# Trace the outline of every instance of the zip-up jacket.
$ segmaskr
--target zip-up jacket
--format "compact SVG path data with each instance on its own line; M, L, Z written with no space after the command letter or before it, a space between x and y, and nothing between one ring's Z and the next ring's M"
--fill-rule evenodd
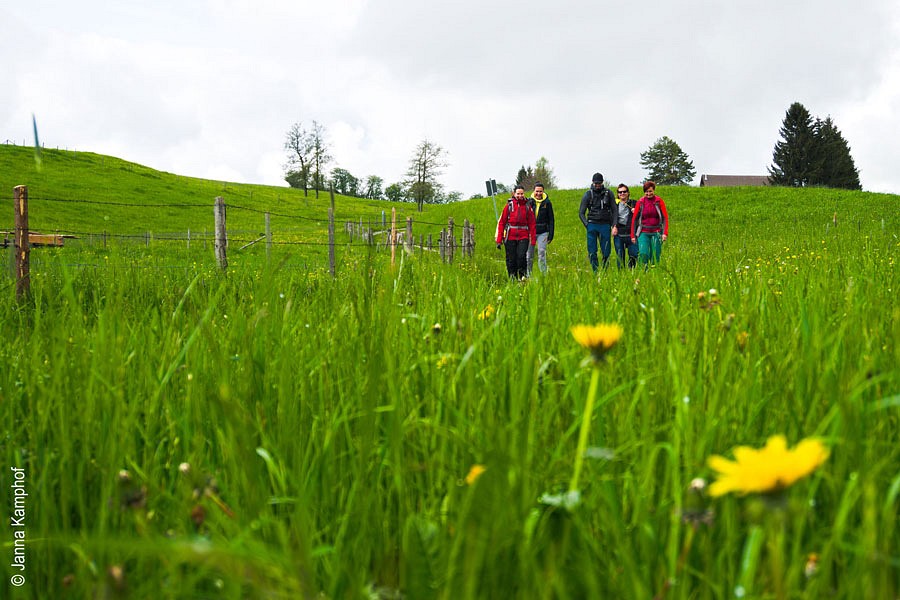
M536 224L536 234L549 233L548 242L553 240L555 231L555 219L552 204L546 193L538 208L538 202L532 197L528 199L527 204L535 214Z
M536 245L535 220L535 215L528 206L526 199L519 200L512 197L504 208L498 223L496 237L496 243L501 243L505 240L519 240L528 239L531 245Z
M633 199L630 198L626 201L617 201L617 235L621 237L629 237L631 234L631 224L633 217L633 212L637 202Z
M635 238L642 233L661 233L668 236L668 229L669 221L666 206L663 200L658 196L654 196L652 200L642 196L637 202L631 226L631 237Z
M580 204L579 215L585 227L590 223L606 224L613 226L616 222L616 202L608 188L603 187L599 192L592 188L585 192Z

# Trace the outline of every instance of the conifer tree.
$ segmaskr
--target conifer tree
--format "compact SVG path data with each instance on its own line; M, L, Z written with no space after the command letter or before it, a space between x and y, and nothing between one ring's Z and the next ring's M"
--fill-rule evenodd
M814 135L813 120L808 110L800 102L794 102L787 111L779 132L782 139L776 143L773 153L773 164L769 169L769 178L772 185L795 187L802 187L810 185L810 180L814 166Z
M817 186L861 190L858 171L853 161L848 144L829 116L824 120L812 117L807 109L799 102L795 102L789 108L779 131L782 139L776 143L773 153L773 165L769 168L770 184L794 187Z
M640 153L640 163L648 172L647 179L652 180L659 185L686 185L695 177L696 171L691 160L675 141L664 135L656 141L647 151Z
M849 146L829 115L824 121L817 119L814 126L815 138L815 168L813 184L833 188L857 190L861 190L859 174L851 155Z

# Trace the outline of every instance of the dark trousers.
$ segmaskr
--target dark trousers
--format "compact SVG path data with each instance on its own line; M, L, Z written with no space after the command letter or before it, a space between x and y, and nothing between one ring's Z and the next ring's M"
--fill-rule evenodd
M626 250L627 252L627 267L634 268L636 264L638 256L638 244L631 242L630 237L618 235L614 239L614 244L617 257L617 263L619 268L623 268L626 263Z
M593 270L597 271L599 266L598 253L598 239L602 256L603 268L607 267L611 249L611 225L607 224L588 223L587 228L587 246L590 263Z
M507 270L510 278L520 279L526 277L527 273L527 253L530 242L527 238L522 240L506 240L505 245L506 260Z

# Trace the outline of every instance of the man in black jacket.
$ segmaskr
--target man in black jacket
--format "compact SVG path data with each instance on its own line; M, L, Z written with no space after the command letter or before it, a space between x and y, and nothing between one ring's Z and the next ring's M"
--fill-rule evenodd
M603 260L603 267L607 267L611 249L611 230L616 223L617 211L616 202L609 189L604 186L604 179L601 173L594 173L591 188L585 193L580 204L579 215L586 229L588 254L592 269L596 272L599 266L598 255L598 238Z
M527 267L528 275L531 275L533 264L534 250L537 249L539 267L542 273L546 273L548 269L546 257L548 244L553 240L555 229L555 222L553 208L548 195L545 194L543 183L537 182L534 187L533 195L528 201L528 205L535 214L536 222L536 246L529 246L527 258Z

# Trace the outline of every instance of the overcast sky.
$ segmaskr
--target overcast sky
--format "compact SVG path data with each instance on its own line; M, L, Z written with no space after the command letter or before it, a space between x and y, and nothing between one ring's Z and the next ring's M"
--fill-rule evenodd
M640 154L664 134L679 143L701 174L765 175L785 112L793 101L802 102L814 117L831 116L849 143L864 189L896 193L900 188L900 7L898 0L753 0L591 2L584 0L458 0L449 3L418 0L160 0L105 2L32 0L4 3L0 12L0 140L32 143L32 113L43 145L109 154L176 174L227 181L284 185L285 134L294 122L324 124L335 163L356 176L379 175L388 184L402 180L415 146L425 137L445 148L449 164L442 183L466 196L484 191L485 178L512 184L518 169L545 155L562 188L586 187L597 170L613 183L642 181Z

